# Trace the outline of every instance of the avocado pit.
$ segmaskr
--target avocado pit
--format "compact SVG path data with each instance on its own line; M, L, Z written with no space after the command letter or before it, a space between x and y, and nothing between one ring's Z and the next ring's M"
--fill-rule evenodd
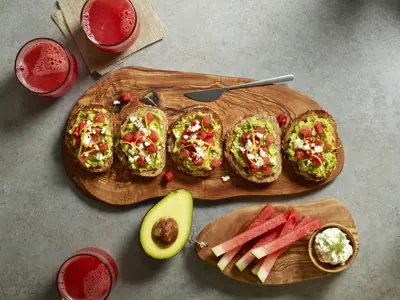
M169 217L167 218L160 218L154 225L152 229L152 239L158 244L162 246L167 247L171 246L176 240L178 236L178 225L175 219Z

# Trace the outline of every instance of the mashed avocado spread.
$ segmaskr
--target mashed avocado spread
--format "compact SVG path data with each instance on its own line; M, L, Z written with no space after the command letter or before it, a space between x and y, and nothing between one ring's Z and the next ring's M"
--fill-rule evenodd
M289 144L286 152L289 160L298 164L300 171L305 172L314 176L317 178L323 178L333 171L336 166L337 161L335 152L336 150L336 143L334 129L331 123L326 119L315 116L309 116L306 121L300 121L295 127L293 132L290 136Z
M277 137L272 125L267 119L259 119L255 118L250 118L243 124L234 128L233 132L234 134L231 150L230 150L234 157L236 163L241 167L248 170L249 174L258 178L263 178L275 174L277 167L277 147L274 143Z
M193 171L198 170L211 170L220 166L222 153L221 147L219 139L215 137L220 132L221 128L220 124L214 120L210 114L204 113L197 113L188 117L180 119L175 126L172 131L176 139L173 150L173 154L177 156L181 160L183 165L189 170Z
M86 168L92 168L104 166L106 160L112 156L112 151L111 151L113 144L112 134L110 130L110 122L106 116L107 111L104 109L94 109L89 112L80 111L78 114L73 126L69 129L68 133L70 134L70 143L75 155Z
M163 161L161 153L162 146L166 138L166 134L162 127L163 121L161 116L152 110L147 112L135 113L130 116L126 129L121 132L120 141L122 149L127 158L130 168L138 172L148 171L157 169L162 165Z

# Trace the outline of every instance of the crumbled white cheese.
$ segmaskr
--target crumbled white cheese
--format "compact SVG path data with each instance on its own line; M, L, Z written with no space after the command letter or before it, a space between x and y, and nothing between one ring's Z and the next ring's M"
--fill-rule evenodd
M312 130L312 134L311 132L312 136L314 136L318 133L316 133L316 129L314 127Z
M261 157L266 157L266 153L261 147L259 153Z
M299 139L298 137L294 142L294 145L295 149L302 149L302 148L304 144L303 140Z
M308 144L304 144L302 148L302 150L307 151L311 149L310 145Z
M95 146L94 144L94 149L98 151L99 150L99 146L96 144Z
M131 116L129 120L130 120L130 122L134 123L137 119L135 116Z
M120 104L120 101L115 100L114 102L113 100L113 105L117 105Z
M104 159L104 155L102 153L98 152L96 155L96 159L100 161L102 161Z
M133 157L129 156L128 161L131 163L135 162L134 161Z
M226 175L228 176L222 176L221 178L223 182L226 182L230 180L230 176Z
M91 133L94 134L96 134L96 130L94 128Z
M196 143L200 146L203 146L204 144L205 143L201 140L200 140Z
M140 130L138 130L144 134L144 136L148 136L148 130L145 128L140 128Z
M255 134L258 138L262 139L264 135L262 133L258 132Z
M175 133L174 131L175 138L179 138L180 137L180 133L176 131Z
M127 152L132 155L136 154L135 153L135 152L132 148L127 151Z
M251 153L248 153L247 156L248 159L253 160L255 159L255 155Z
M101 131L102 134L105 134L107 131L107 127L103 127Z
M192 161L192 157L188 157L189 160Z
M194 132L198 131L199 129L200 131L201 126L198 121L196 121L196 125L190 127L189 130L189 131Z
M157 130L157 127L154 125L150 125L150 130L155 131Z
M315 153L322 153L323 151L323 150L322 146L316 146L314 149Z
M86 125L91 125L93 123L89 120L87 120Z
M183 135L183 139L187 140L189 137L188 135Z
M315 146L314 142L313 144L312 142L311 147L314 148Z
M251 140L247 140L246 147L247 151L248 150L251 148L252 144Z
M243 154L246 150L246 148L244 147L240 147L239 145L239 149Z
M144 143L144 144L146 147L150 145L151 143L147 141L145 142Z
M150 155L147 155L145 158L146 162L149 163L150 163L151 160Z
M142 121L140 120L135 119L137 120L133 121L133 123L136 127L140 129L144 127L144 125Z
M258 156L256 160L256 164L258 167L262 167L264 165L264 161L262 157L260 156Z
M82 141L82 145L85 147L89 146L92 140L90 135L88 134L84 134Z
M192 135L191 140L196 140L197 138L197 134L193 134L195 135Z
M88 153L84 153L83 156L88 157L90 155Z
M141 142L138 146L139 149L143 149L144 147L144 146Z
M160 144L158 147L158 150L162 150L160 149L162 148Z
M200 147L195 147L196 152L198 155L200 157L204 159L204 154L205 156L204 150Z
M270 157L270 162L272 165L276 165L277 162L276 157Z

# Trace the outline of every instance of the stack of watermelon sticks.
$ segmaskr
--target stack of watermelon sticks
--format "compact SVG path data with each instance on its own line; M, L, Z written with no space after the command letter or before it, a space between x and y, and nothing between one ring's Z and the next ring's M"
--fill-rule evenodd
M319 219L312 219L307 216L303 217L291 207L287 212L276 215L273 207L269 203L261 211L258 215L244 231L231 239L223 243L212 248L213 253L218 257L222 256L218 263L218 267L223 271L239 252L245 254L239 258L235 264L241 272L255 260L255 264L251 271L257 276L262 283L264 283L277 259L296 241L319 229L320 225Z

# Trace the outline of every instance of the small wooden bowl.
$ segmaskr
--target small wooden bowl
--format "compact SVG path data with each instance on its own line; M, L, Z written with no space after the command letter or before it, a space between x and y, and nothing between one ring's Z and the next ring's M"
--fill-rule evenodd
M345 227L339 224L333 223L323 225L318 231L314 232L309 241L308 249L309 255L312 261L316 267L323 271L330 273L335 273L340 272L344 270L350 266L353 262L356 256L357 256L358 250L355 239L352 233ZM318 257L314 249L314 241L317 234L328 228L337 228L344 232L349 240L351 245L353 249L353 253L350 257L345 263L344 265L332 265L328 263L324 263L319 261Z

